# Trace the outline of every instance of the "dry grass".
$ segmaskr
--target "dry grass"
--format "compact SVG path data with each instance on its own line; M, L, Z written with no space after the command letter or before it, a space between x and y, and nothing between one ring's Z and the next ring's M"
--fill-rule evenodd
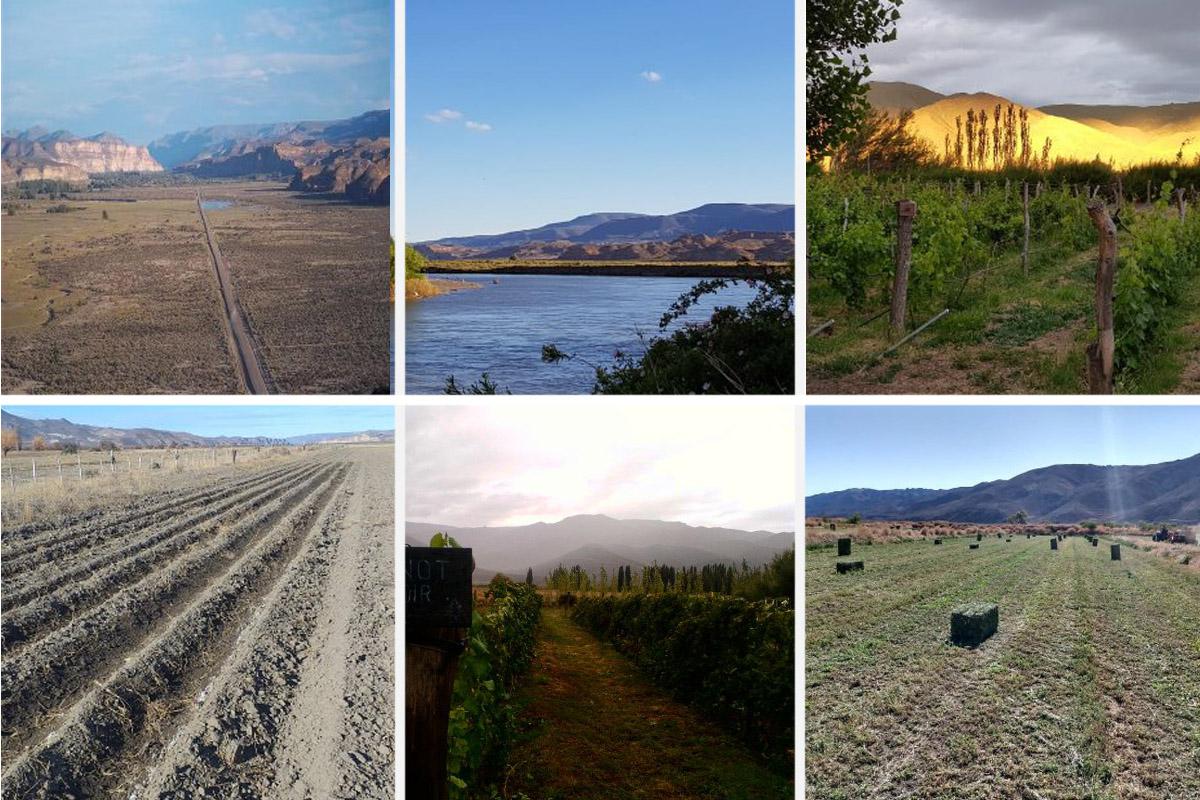
M0 509L6 524L19 524L74 515L101 506L118 505L146 495L205 486L215 481L299 458L302 450L284 447L239 447L236 464L232 463L231 448L182 450L146 449L117 451L117 463L109 464L108 454L82 450L78 455L66 455L55 451L7 453L0 462L0 477L3 483L3 501ZM37 483L32 482L34 461L37 465Z

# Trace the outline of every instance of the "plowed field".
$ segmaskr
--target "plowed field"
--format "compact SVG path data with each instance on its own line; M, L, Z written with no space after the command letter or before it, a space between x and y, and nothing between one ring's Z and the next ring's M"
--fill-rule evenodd
M388 798L392 797L393 451L390 446L336 447L195 488L92 511L52 525L41 521L5 532L3 542L3 799L118 796L143 798L266 797Z

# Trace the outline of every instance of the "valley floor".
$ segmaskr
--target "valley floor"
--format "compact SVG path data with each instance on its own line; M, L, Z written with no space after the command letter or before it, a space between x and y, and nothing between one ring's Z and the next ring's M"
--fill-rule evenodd
M3 386L6 393L123 394L168 393L237 393L240 373L228 346L224 310L195 197L199 188L205 199L232 201L232 205L207 211L208 223L227 264L232 293L249 329L252 346L276 390L287 393L375 393L388 391L391 312L388 266L388 207L358 206L337 199L288 191L286 184L263 181L208 181L192 185L124 188L74 194L68 200L15 200L3 218Z
M808 797L823 800L994 798L1129 800L1200 797L1200 575L1153 552L1123 545L1121 561L1111 561L1107 539L1094 547L1081 537L1069 537L1053 552L1047 536L1010 540L985 537L977 550L967 549L974 537L865 546L855 541L853 558L865 561L865 571L838 576L832 547L810 548L806 559L806 776ZM950 611L974 600L999 604L1000 631L975 650L948 644Z
M571 621L563 610L547 607L543 611L532 671L518 697L525 734L511 755L505 797L514 798L523 793L534 800L679 800L695 798L714 800L769 800L793 797L793 781L773 773L735 740L650 684L627 659Z

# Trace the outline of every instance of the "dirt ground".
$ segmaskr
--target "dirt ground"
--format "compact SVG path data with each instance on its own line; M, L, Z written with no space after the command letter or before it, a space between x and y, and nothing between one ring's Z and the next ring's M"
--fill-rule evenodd
M208 182L176 187L131 187L77 195L84 199L19 201L12 216L3 215L3 387L6 393L237 393L237 370L229 352L215 275L195 202L198 187L207 199L234 199L234 207L207 212L267 367L279 390L290 393L354 393L387 390L389 366L388 208L359 206L287 191L284 184L260 182ZM65 213L45 213L60 202L74 210Z
M1068 536L1052 551L1049 536L1013 536L1011 540L984 537L974 551L975 537L853 546L851 558L865 561L862 573L836 574L833 548L809 548L806 557L806 778L809 797L836 798L1019 798L1119 800L1200 797L1200 574L1146 550L1122 546L1122 560L1112 561L1107 536L1094 547L1083 536ZM948 643L950 610L966 602L998 603L999 631L974 650Z
M246 183L205 186L205 199L234 199L235 206L206 212L231 271L236 292L278 391L289 393L387 393L389 386L389 344L391 334L389 264L389 211L387 207L361 206L319 199L289 191L281 184Z
M116 796L145 798L224 797L392 798L393 793L393 450L392 446L335 446L178 492L164 501L150 496L47 528L34 524L5 530L3 632L3 798Z

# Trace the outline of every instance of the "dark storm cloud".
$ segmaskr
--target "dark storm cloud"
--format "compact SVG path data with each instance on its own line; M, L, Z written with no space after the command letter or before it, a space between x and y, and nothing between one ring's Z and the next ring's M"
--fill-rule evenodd
M1194 0L932 0L908 0L902 5L898 40L869 50L875 79L909 81L944 93L990 91L1030 105L1077 102L1149 105L1200 100L1200 1Z

